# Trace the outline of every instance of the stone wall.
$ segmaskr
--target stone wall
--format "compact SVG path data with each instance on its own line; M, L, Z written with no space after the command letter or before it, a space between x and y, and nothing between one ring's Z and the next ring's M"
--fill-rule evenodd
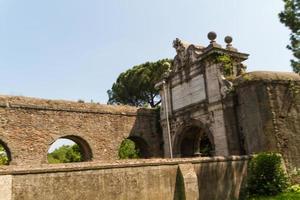
M28 200L35 199L52 200L71 199L101 200L130 199L144 200L148 199L165 200L183 199L218 200L230 200L238 198L241 185L245 177L249 157L239 157L225 157L205 158L162 160L148 159L150 160L135 160L110 163L101 163L97 162L70 164L43 165L41 166L10 166L0 168L0 200Z
M36 164L47 163L47 152L51 144L59 138L65 137L75 140L85 151L87 159L96 161L103 160L116 159L118 155L118 149L123 139L129 137L136 137L143 140L147 145L151 157L161 157L162 154L160 146L162 142L161 135L157 129L156 112L150 109L146 109L124 106L115 106L101 105L93 103L80 103L65 101L46 100L23 97L18 97L0 96L0 142L8 148L11 159L11 164L16 165Z
M300 167L300 83L300 76L294 73L272 72L251 72L236 80L237 87L237 104L239 128L246 153L249 154L265 151L275 151L282 154L288 168L291 169Z

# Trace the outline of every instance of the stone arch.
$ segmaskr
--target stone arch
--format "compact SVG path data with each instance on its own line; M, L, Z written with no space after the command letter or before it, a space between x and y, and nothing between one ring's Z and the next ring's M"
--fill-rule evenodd
M126 139L128 139L132 140L135 144L137 148L138 150L139 148L140 157L143 158L148 158L152 157L152 155L148 144L142 137L136 136L130 136Z
M11 152L9 148L8 147L7 143L0 139L0 145L4 148L6 155L8 159L8 165L11 161L12 159L11 155Z
M189 122L183 124L178 130L175 136L173 146L173 153L175 157L183 157L204 156L213 156L214 154L215 148L213 136L210 131L208 127L204 125L201 121L195 120L189 120Z
M53 143L59 139L68 139L72 141L78 145L79 147L80 152L82 156L82 162L91 161L93 157L92 150L90 147L90 146L86 140L79 136L75 135L66 135L55 139L49 146L50 147Z

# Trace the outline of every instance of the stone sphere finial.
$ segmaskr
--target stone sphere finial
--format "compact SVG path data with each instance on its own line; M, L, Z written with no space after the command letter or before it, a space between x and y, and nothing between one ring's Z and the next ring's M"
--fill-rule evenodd
M226 36L224 40L227 44L228 45L230 45L232 43L233 39L231 36Z
M217 34L215 32L211 31L212 32L209 32L207 36L210 41L211 39L211 42L214 42L217 37Z

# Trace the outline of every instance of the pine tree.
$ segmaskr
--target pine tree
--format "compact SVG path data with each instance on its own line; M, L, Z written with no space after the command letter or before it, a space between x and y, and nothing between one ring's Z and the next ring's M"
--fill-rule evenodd
M293 68L293 71L300 74L300 8L300 0L283 0L285 4L284 9L279 15L280 21L291 30L290 38L291 44L286 47L292 51L295 58L291 60L291 64Z

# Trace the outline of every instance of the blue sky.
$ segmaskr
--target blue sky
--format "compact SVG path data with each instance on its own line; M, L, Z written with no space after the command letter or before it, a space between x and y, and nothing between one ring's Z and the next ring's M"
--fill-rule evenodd
M234 40L232 44L242 52L251 53L247 63L248 71L261 70L291 71L290 65L291 53L285 48L289 41L289 30L280 23L277 15L284 8L281 0L188 0L153 0L149 1L135 0L53 0L49 1L33 0L0 0L0 94L30 96L43 98L76 100L81 99L88 101L92 100L97 102L106 103L107 99L107 91L120 73L133 66L148 61L153 61L163 58L174 58L175 52L172 46L172 41L177 37L190 42L208 45L207 33L212 30L218 33L217 41L224 45L223 38L227 35L232 35Z

